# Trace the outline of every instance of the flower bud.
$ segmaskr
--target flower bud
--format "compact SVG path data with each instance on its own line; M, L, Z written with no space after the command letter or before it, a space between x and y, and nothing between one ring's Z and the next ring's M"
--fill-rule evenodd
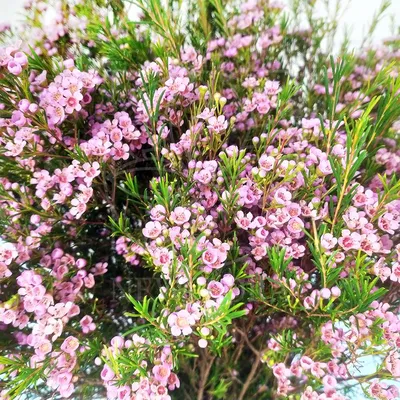
M207 340L203 339L200 339L198 342L199 347L204 348L206 348L208 344Z
M198 277L196 281L199 286L204 286L206 283L206 278L201 276L199 277Z
M200 100L202 100L206 94L208 90L207 86L202 85L200 86L199 87Z
M332 287L331 290L332 296L336 298L340 296L341 294L341 290L336 286Z
M320 292L321 297L325 299L329 299L331 297L331 293L330 289L327 288L323 288Z

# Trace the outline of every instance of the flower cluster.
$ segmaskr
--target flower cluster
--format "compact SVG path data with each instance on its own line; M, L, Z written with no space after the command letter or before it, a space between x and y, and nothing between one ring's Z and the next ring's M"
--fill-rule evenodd
M66 119L66 115L70 115L76 113L80 113L83 117L87 117L84 112L84 107L92 101L91 93L97 84L101 83L101 79L95 71L82 72L75 68L73 60L66 60L63 65L67 68L61 74L57 75L52 83L41 92L39 105L46 111L46 113L50 128L60 124Z
M120 370L117 374L114 371L108 364L104 364L101 373L101 377L106 387L108 399L128 399L132 397L153 400L167 400L171 398L169 392L180 387L180 380L173 371L173 363L171 355L171 350L169 346L164 346L154 360L153 368L143 359L140 364L133 374L135 382L130 385L119 386L117 383L120 374L122 375L125 371ZM122 354L122 350L129 352L146 351L151 343L143 337L134 334L131 339L126 340L119 335L111 339L111 346L104 353L108 362L112 360L118 360L118 356ZM147 372L146 376L140 376L140 372L139 368ZM100 358L97 364L101 364Z

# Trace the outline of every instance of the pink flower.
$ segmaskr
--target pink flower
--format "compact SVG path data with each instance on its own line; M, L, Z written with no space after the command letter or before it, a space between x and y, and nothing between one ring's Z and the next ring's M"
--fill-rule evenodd
M175 373L171 373L168 379L168 388L169 390L173 390L180 387L180 383L179 379Z
M267 255L267 251L268 245L266 244L263 245L254 247L251 252L253 255L255 260L259 261Z
M67 387L72 380L73 376L71 372L63 372L57 375L57 382L60 386Z
M385 259L381 257L374 265L373 269L376 276L379 276L382 281L383 282L387 280L391 275L392 274L392 270L389 268L385 262Z
M301 367L305 370L310 370L314 364L314 361L310 358L306 356L302 356L300 360Z
M91 272L92 272L94 276L102 275L106 273L107 271L108 263L104 262L105 263L100 262L95 264L94 268L91 268Z
M248 230L252 221L253 217L253 216L250 212L245 215L243 211L238 211L237 215L236 213L235 221L238 226L239 227L245 230Z
M13 60L8 63L7 67L10 73L17 76L18 75L20 75L22 71L22 66L18 63L15 61Z
M218 262L218 251L215 249L211 247L209 249L208 247L202 255L202 259L204 263L208 265L212 265Z
M386 359L385 363L387 370L391 373L393 377L400 377L400 356L398 351L394 350L395 351L391 351Z
M150 212L151 219L155 221L164 221L166 217L166 210L164 206L160 205L157 205L151 209Z
M193 84L190 84L190 82L189 78L185 77L178 77L174 79L170 79L165 82L165 86L167 87L171 95L180 94L184 94L184 93L193 89Z
M337 385L337 381L334 376L329 375L325 375L323 379L323 384L325 389L326 388L332 389L331 388L335 389Z
M60 105L55 104L53 105L49 105L46 109L46 114L48 118L50 125L53 126L64 121L65 117L65 113L64 109L65 108Z
M171 373L171 369L169 365L165 362L160 365L155 365L152 370L154 377L159 381L164 384L166 384Z
M225 119L225 115L221 115L217 117L214 116L209 118L208 121L208 129L213 132L218 133L220 133L226 130L228 126L228 122Z
M60 395L64 398L66 398L70 397L74 390L74 385L72 384L68 384L70 385L64 385L60 386L58 390L59 390Z
M24 66L28 64L28 59L25 53L18 51L13 55L14 61L21 65L22 66Z
M121 142L123 138L122 131L118 128L114 128L110 133L110 140L115 143L117 142Z
M267 100L263 100L265 101L258 102L257 107L257 111L261 114L267 114L271 108L271 103Z
M328 233L321 235L321 246L326 250L330 250L335 247L338 241L332 234Z
M83 96L80 92L71 93L67 92L63 93L66 97L66 104L65 111L67 114L71 114L75 111L79 111L83 108L82 107L80 103L80 100L82 100Z
M71 355L73 355L76 353L75 352L79 346L79 340L76 338L72 336L70 336L65 339L60 348L65 352Z
M162 231L162 225L157 221L151 221L147 223L146 223L145 227L142 230L144 236L151 239L155 239L161 235Z
M197 115L197 118L207 120L214 116L215 114L215 110L213 109L210 110L210 109L206 107L202 112L201 114Z
M102 370L101 374L101 378L105 381L111 381L115 376L115 374L110 367L106 364L105 364Z
M35 345L35 352L39 357L44 358L46 354L50 353L52 350L52 345L50 341L45 339L46 340L42 340L36 347Z
M0 262L5 264L6 265L10 265L12 261L16 258L17 258L18 254L17 250L14 244L10 243L1 242L0 245Z
M285 205L286 204L291 201L292 196L290 192L285 188L281 187L283 188L278 188L275 193L274 196L275 201L279 204Z
M218 298L224 294L225 290L224 286L220 282L214 281L210 281L207 287L207 288L212 298Z
M329 160L321 160L319 165L318 166L318 170L321 174L322 175L326 176L333 173Z
M84 163L82 166L83 171L83 175L85 183L89 186L92 182L93 179L101 173L100 168L100 164L97 162L93 162L92 164L88 163Z
M75 198L71 200L71 205L74 207L71 207L70 211L71 215L75 216L76 219L79 219L87 209L86 203L77 198Z
M112 148L111 146L110 155L117 161L121 159L126 160L129 158L129 147L127 143L122 144L121 142L116 142Z
M392 213L386 213L378 218L378 225L380 229L393 235L394 234L396 230L398 230L400 225L399 221L395 219Z
M96 325L93 323L93 319L91 316L87 315L80 320L80 323L82 330L83 333L86 334L96 329Z
M180 310L169 315L167 321L171 328L171 332L173 336L188 335L192 334L192 330L191 326L195 324L195 320L194 316L190 314L187 310Z
M362 250L366 253L371 256L374 253L380 252L381 246L378 236L372 233L368 233L370 234L362 235L361 238L360 249Z
M199 171L194 173L193 178L195 180L203 184L203 185L207 185L212 181L213 177L212 171L211 171L208 169L203 169Z
M170 218L171 222L175 223L177 225L182 225L189 221L189 220L191 216L191 212L187 209L183 207L176 207L171 213Z
M17 110L12 113L12 115L11 120L14 125L18 127L22 127L27 123L27 119L25 118L24 113L18 110Z
M311 370L312 375L317 376L315 377L322 378L325 374L325 372L323 368L325 367L325 364L318 362L314 362L316 363L313 363L310 370Z
M280 363L273 366L273 373L275 377L279 380L284 380L290 374L290 370L287 369L284 363Z
M4 308L0 308L0 321L7 325L8 325L14 322L17 316L15 312L13 310L9 309L10 310L5 310Z
M300 218L296 217L294 218L292 218L288 221L287 226L288 231L293 234L301 233L302 232L304 228L304 224L302 220Z
M338 240L339 245L346 251L353 249L358 250L360 247L361 236L356 232L350 232L350 231L346 229L342 231L342 235Z
M275 158L266 154L264 154L260 157L259 162L259 167L265 171L271 171L273 168L275 164Z

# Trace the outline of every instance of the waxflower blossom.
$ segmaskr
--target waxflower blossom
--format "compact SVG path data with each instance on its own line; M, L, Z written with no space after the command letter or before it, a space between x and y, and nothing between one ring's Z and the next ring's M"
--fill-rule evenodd
M217 117L212 117L208 118L208 126L209 130L218 134L224 131L228 128L228 121L225 120L225 116L221 115Z
M194 316L190 314L187 310L180 310L180 311L173 313L168 316L168 323L170 326L172 335L176 336L185 335L189 335L193 332L191 326L195 324L195 320Z
M170 218L173 223L177 225L182 225L189 221L191 215L190 211L183 207L176 207L171 213L171 214Z
M143 235L146 237L153 239L157 238L161 233L162 229L162 228L161 224L157 221L153 222L151 221L146 224L145 228L143 228Z
M75 350L77 349L79 345L79 341L74 337L72 336L68 336L70 337L67 337L61 346L61 349L70 354L74 354Z

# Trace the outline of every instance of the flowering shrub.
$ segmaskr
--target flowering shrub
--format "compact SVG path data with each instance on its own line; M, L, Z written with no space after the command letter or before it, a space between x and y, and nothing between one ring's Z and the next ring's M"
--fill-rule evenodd
M46 1L29 0L24 24L16 28L1 26L0 71L0 289L1 399L75 398L144 399L353 399L355 386L374 399L398 399L400 391L393 382L400 377L400 239L400 113L399 40L395 37L378 48L365 48L350 56L343 47L340 57L326 57L336 30L336 17L315 18L315 1L295 1L290 9L273 0L230 1L208 0L163 3L159 0L139 0L133 18L122 0L58 0L50 7ZM359 369L373 357L376 371L365 375ZM372 26L386 8L384 3Z

